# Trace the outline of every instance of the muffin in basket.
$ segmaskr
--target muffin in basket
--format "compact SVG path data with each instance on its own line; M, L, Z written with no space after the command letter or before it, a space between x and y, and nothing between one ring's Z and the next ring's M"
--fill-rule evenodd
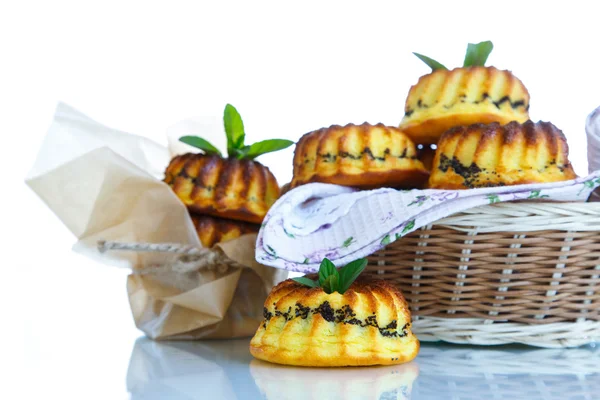
M188 153L174 157L166 169L164 181L169 185L191 212L223 218L254 223L260 223L271 205L275 202L280 195L279 185L270 170L254 159L262 154L283 149L292 145L293 141L278 139L266 140L249 145L244 145L245 134L242 120L236 109L228 103L224 113L224 122L228 146L228 158L223 157L220 151L206 140L198 137L188 136L180 138L182 142L200 148L204 153Z
M422 77L410 90L405 103L405 115L400 124L400 129L410 136L416 144L435 144L446 130L454 126L497 122L504 124L513 121L524 122L528 120L529 94L523 83L509 71L484 66L488 56L494 46L489 41L476 44L469 44L463 67L450 70L434 60L416 53L415 54L432 68L433 72Z
M396 287L382 280L355 279L366 266L367 260L357 260L338 271L329 260L325 259L321 265L318 282L305 277L286 280L275 287L265 302L264 319L250 343L250 352L257 358L275 363L302 366L319 366L324 367L398 364L408 362L415 358L419 349L419 342L411 331L411 315L404 297Z
M553 182L574 179L576 175L568 158L568 147L564 134L551 123L528 121L522 124L513 122L503 126L498 123L472 125L455 127L444 133L438 145L429 182L429 187L439 189L463 189L482 187Z
M373 188L382 186L404 188L420 187L427 181L428 173L418 159L414 143L400 130L394 127L387 127L382 124L372 125L365 123L361 125L349 124L343 127L335 125L305 134L297 143L294 156L293 177L291 187L313 182L329 183L362 188Z

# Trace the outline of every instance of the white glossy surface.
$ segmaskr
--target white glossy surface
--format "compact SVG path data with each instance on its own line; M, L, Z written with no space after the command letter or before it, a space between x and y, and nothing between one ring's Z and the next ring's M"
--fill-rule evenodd
M523 347L507 347L485 348L424 343L418 358L409 364L386 367L321 369L286 367L255 360L248 352L248 340L189 342L153 342L141 337L134 344L127 374L127 387L132 399L263 399L514 399L594 399L600 397L600 350L593 347L565 350L534 349Z

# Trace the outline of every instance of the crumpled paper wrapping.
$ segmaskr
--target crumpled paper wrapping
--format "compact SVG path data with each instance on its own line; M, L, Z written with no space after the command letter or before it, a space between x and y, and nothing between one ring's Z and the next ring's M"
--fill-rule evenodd
M257 263L254 258L255 234L245 235L235 240L218 245L228 258L244 266L239 268L206 268L181 272L169 268L178 262L180 255L170 253L115 251L100 254L96 244L101 240L122 242L173 243L202 247L186 208L167 185L160 180L173 152L145 138L105 127L61 102L57 108L53 121L26 182L77 237L74 250L100 262L133 269L127 281L129 299L136 326L152 339L166 339L234 338L253 335L262 319L263 303L273 286L286 277L287 273ZM190 124L186 124L184 134L190 134ZM188 150L180 147L176 152Z

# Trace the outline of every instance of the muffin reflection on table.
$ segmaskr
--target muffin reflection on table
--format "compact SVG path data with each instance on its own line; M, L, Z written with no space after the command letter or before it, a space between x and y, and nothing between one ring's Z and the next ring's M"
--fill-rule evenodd
M257 386L266 399L270 400L319 399L376 399L387 398L401 400L409 400L413 389L413 385L419 374L419 367L415 362L399 365L375 367L332 368L328 369L282 366L273 364L258 360L252 360L250 364L250 372Z

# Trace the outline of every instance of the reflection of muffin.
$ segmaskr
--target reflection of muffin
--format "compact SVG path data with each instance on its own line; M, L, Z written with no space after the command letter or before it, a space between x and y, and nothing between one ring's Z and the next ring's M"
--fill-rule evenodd
M295 367L284 367L253 359L250 363L250 373L260 391L268 400L323 399L325 393L336 393L336 398L377 399L386 399L407 400L411 398L412 387L419 374L419 367L413 362L405 364L375 368L370 367L338 368L332 368L323 373L322 369Z
M439 142L429 183L430 188L461 189L480 187L552 182L574 179L576 176L568 159L568 146L563 133L550 123L528 121L523 124L512 122L504 126L497 123L487 124L476 124L466 127L455 127L444 134Z
M211 247L216 244L228 241L237 238L246 233L255 233L259 231L260 226L244 222L192 214L191 217L201 242L204 247Z
M512 121L523 122L528 121L529 94L523 83L509 71L499 70L493 67L476 66L459 68L451 70L438 69L420 78L417 84L410 89L405 106L405 115L400 125L400 129L410 136L416 144L435 144L445 131L455 126L497 122L504 124Z
M239 160L232 158L225 159L215 155L196 154L188 153L172 159L165 173L165 182L170 185L176 194L192 212L254 223L260 223L269 208L279 196L280 190L275 178L268 168L253 160Z
M310 182L319 182L366 188L386 186L391 187L410 187L421 186L426 180L428 175L421 162L417 159L415 145L402 131L393 127L387 127L381 124L373 125L365 123L361 125L349 124L343 127L336 125L306 134L297 143L294 156L294 173L291 186L295 187Z
M420 343L411 331L411 319L407 304L399 290L383 280L356 280L343 295L337 292L326 294L322 288L309 288L291 280L286 280L275 287L265 302L264 320L250 343L250 351L257 358L276 363L303 366L336 366L385 365L405 363L416 357Z

